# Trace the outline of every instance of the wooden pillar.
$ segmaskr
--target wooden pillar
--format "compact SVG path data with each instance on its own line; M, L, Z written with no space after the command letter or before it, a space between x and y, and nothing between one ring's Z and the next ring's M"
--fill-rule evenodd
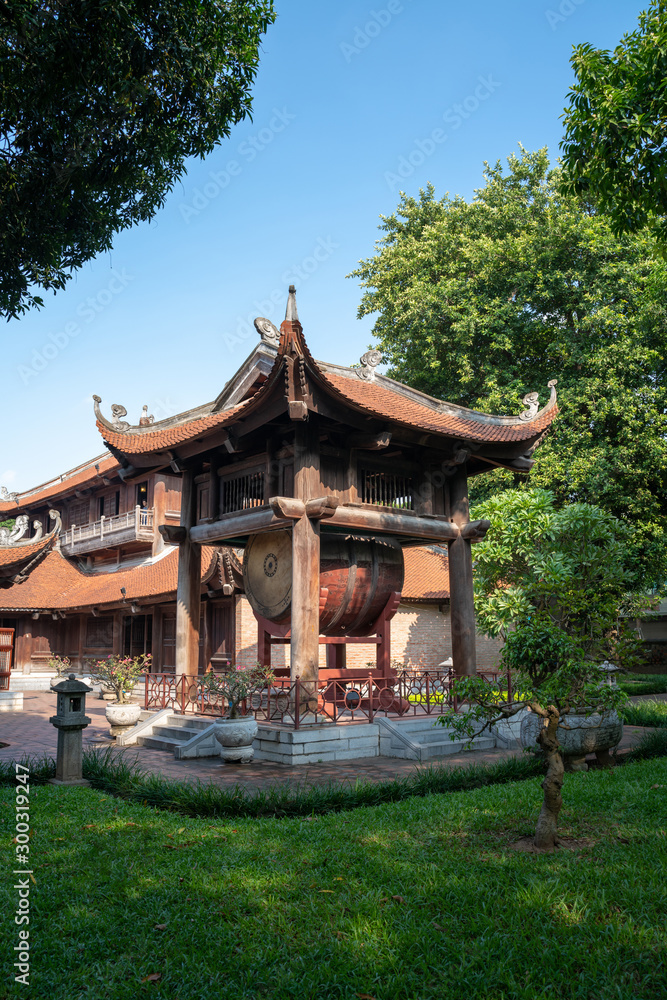
M291 622L291 676L293 680L298 676L309 685L306 691L306 698L315 698L319 673L319 608L320 586L320 524L318 520L304 516L294 522L292 534L292 599ZM294 466L294 497L305 502L320 493L319 447L319 430L316 416L311 412L308 421L297 424L295 431Z
M157 478L154 483L153 496L153 508L154 512L153 523L153 539L152 552L153 558L164 550L164 539L162 535L159 531L159 525L164 524L166 519L166 486L163 479Z
M210 521L214 521L218 520L221 514L220 479L218 472L218 456L216 452L211 452L208 457L210 466L209 473L209 496L208 517Z
M450 591L452 654L454 670L457 675L476 676L476 628L473 589L471 542L459 537L448 542L448 556ZM448 478L450 519L461 528L469 522L469 509L466 467L464 463Z
M181 526L186 529L186 537L179 545L176 621L176 656L175 671L176 675L198 675L199 637L201 590L201 547L190 539L189 530L195 522L195 512L197 491L192 470L186 470L183 474L181 501Z
M155 673L163 671L162 640L163 636L162 622L163 618L162 613L162 609L160 605L154 605L153 610L152 643L152 661L151 672Z

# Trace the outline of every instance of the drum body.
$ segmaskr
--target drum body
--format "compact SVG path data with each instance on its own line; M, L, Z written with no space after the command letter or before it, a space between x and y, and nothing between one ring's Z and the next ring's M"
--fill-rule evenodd
M367 636L393 592L402 590L404 577L403 553L400 544L390 537L326 534L322 533L320 549L320 584L322 595L327 597L320 610L320 633L329 636ZM246 596L255 612L278 625L289 624L291 612L292 582L292 547L290 531L276 531L256 535L249 542L244 553L243 572Z

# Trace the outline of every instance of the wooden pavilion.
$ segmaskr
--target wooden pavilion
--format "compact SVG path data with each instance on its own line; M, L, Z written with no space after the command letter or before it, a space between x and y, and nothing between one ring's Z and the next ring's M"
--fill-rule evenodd
M364 355L359 369L314 361L309 351L297 313L295 289L290 287L285 320L279 330L265 318L254 321L262 341L214 401L171 419L132 426L122 420L124 407L113 406L113 420L105 419L96 396L97 427L121 468L120 477L128 483L165 470L182 478L180 526L162 525L163 537L179 545L176 627L176 674L197 675L200 611L202 545L245 547L244 572L247 593L259 623L262 657L273 642L289 642L291 677L312 690L320 683L319 644L328 644L327 670L345 672L345 644L376 633L379 671L387 671L389 662L388 623L401 595L403 547L437 543L448 547L453 665L457 675L475 674L476 666L471 544L484 537L489 523L469 521L468 478L500 466L525 474L533 465L532 455L557 414L555 379L547 405L538 410L537 392L524 397L525 411L518 416L495 416L437 400L375 372L382 357L373 350Z

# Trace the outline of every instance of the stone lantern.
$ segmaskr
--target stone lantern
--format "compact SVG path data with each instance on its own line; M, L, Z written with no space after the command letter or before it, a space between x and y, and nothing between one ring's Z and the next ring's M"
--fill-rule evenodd
M75 674L70 674L67 680L61 682L53 687L57 695L57 704L56 715L49 720L58 730L56 769L56 777L50 782L59 785L89 785L88 781L82 778L82 730L91 723L91 719L85 715L85 695L93 689L75 678Z

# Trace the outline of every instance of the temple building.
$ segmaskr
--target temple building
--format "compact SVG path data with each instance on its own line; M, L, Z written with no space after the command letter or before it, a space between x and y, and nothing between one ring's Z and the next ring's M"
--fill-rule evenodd
M378 373L379 353L368 351L358 369L312 359L297 314L295 292L290 288L286 317L279 330L266 318L255 320L260 342L214 401L156 423L145 410L135 426L126 421L126 408L114 403L107 419L101 399L95 397L97 424L108 452L44 485L20 494L3 493L0 516L16 523L0 537L0 629L13 635L12 667L15 675L41 672L53 655L68 656L78 669L110 653L152 653L155 675L191 676L232 663L270 662L274 668L311 686L368 667L387 678L392 662L432 670L451 657L459 675L494 666L498 645L475 634L471 545L484 536L488 522L469 522L467 480L499 466L526 473L533 464L532 455L557 413L555 382L546 405L539 410L536 392L526 395L520 416L493 416L437 400Z

